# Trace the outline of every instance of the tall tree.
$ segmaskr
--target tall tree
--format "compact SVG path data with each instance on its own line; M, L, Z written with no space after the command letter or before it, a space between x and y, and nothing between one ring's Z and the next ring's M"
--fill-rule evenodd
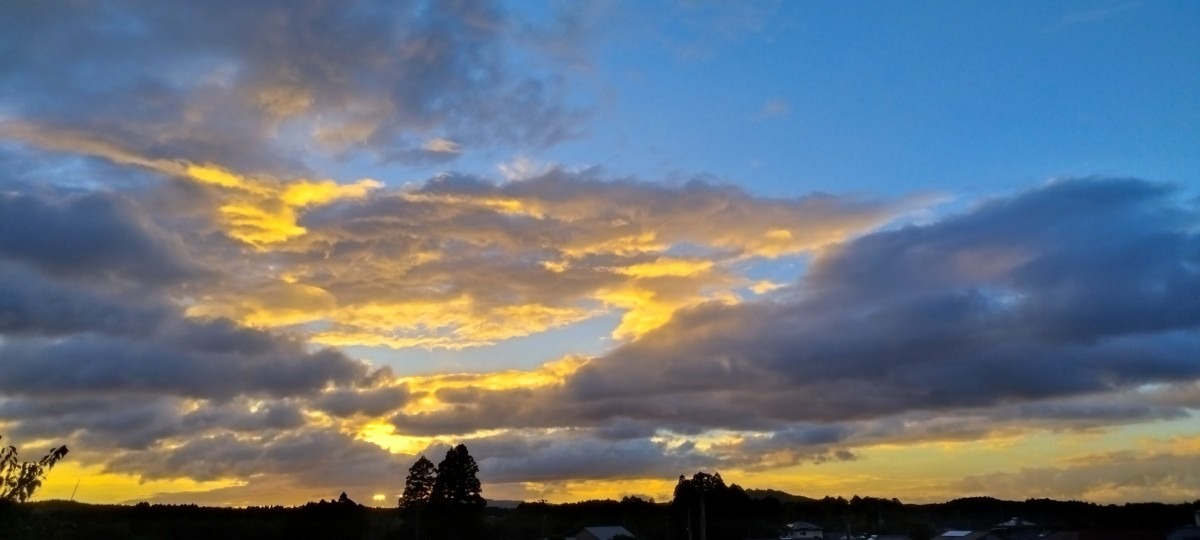
M443 461L438 464L436 477L431 494L431 501L433 505L446 509L460 510L481 509L487 504L481 494L481 484L477 476L479 469L475 461L470 455L465 445L459 444L448 451Z
M747 536L747 531L751 528L750 517L752 504L750 499L742 488L735 484L727 486L719 473L710 474L698 471L690 480L681 474L675 488L672 504L673 512L676 518L688 524L684 529L689 538L706 539L710 532L714 538L734 538Z
M399 502L399 507L417 509L427 505L430 501L436 479L436 469L432 462L423 455L410 467L403 494Z

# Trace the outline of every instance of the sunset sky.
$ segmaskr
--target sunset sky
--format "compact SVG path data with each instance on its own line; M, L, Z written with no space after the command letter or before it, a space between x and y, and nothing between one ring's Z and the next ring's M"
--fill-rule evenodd
M296 504L346 493L361 502L392 506L417 455L439 462L450 444L465 443L479 464L486 498L563 501L636 495L667 499L679 474L718 470L728 482L812 496L860 494L922 503L972 495L1109 502L1200 499L1200 25L1200 3L1192 1L834 2L217 1L9 2L0 18L0 434L30 460L57 443L72 449L37 496L101 503Z

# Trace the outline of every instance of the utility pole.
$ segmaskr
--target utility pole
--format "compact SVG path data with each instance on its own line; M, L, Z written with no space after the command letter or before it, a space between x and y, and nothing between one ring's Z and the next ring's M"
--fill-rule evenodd
M700 499L700 540L707 540L706 508L705 501L703 495Z

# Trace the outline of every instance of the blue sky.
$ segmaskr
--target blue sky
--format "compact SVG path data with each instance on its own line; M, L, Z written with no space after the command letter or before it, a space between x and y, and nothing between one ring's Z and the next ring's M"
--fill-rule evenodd
M872 3L863 5L787 2L777 5L758 3L719 8L704 4L603 5L578 47L586 57L566 73L579 99L595 107L582 137L545 150L516 149L531 159L569 164L602 166L616 174L668 179L708 173L765 195L795 196L814 191L855 191L896 194L926 189L969 196L990 194L1056 177L1091 175L1136 175L1162 181L1191 182L1199 169L1200 109L1194 97L1200 87L1200 39L1192 30L1200 8L1185 2L1131 3L1059 2ZM494 161L506 158L502 150L493 150L477 164L463 164L484 174L494 174Z
M161 501L235 505L300 503L338 493L390 505L415 458L464 442L480 463L486 497L563 501L631 495L667 497L678 474L717 469L731 482L816 496L861 494L925 502L972 495L1057 497L1108 502L1200 499L1200 440L1195 416L1200 405L1200 128L1200 6L1193 2L403 2L21 3L0 25L0 432L22 447L68 443L73 453L44 486L43 497L65 497L79 480L81 501Z

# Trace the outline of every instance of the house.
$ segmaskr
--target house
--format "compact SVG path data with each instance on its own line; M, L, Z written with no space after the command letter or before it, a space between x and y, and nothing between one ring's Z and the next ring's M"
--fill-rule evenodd
M992 531L951 530L943 532L940 536L935 536L933 540L1004 540L1003 537Z
M813 538L824 538L824 530L820 527L810 523L798 521L786 525L779 536L780 540L812 539Z
M1016 517L1014 517L1006 521L997 524L992 527L991 532L996 533L998 537L1008 540L1034 540L1041 539L1050 532L1035 523Z
M633 534L622 526L603 526L599 527L587 527L578 532L574 537L577 540L612 540L619 537L635 538Z

